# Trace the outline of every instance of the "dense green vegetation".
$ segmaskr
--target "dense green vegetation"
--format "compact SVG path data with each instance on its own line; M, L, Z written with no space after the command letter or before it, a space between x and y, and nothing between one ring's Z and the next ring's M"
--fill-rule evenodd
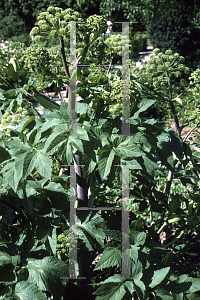
M38 25L33 27L30 34L35 36L34 41L30 46L16 42L6 49L0 49L0 110L1 114L0 151L0 299L44 300L87 299L105 300L114 299L153 299L172 300L176 299L191 300L200 298L199 248L200 230L199 136L198 131L200 123L200 71L189 69L183 56L168 49L163 52L156 48L150 59L140 71L131 61L129 86L130 108L122 103L124 87L127 83L124 77L125 67L118 71L110 66L114 55L118 59L128 44L127 40L121 45L119 39L114 47L110 46L105 33L107 28L105 16L91 15L84 21L80 13L71 9L52 6L38 16ZM89 67L77 67L78 93L81 98L74 114L72 94L58 104L42 94L45 89L50 88L57 94L66 86L72 86L74 66L94 63ZM74 62L70 62L70 31L74 28L72 21L76 21L76 39L79 55ZM71 258L77 249L77 268L73 271L75 275L86 279L70 278ZM129 230L121 232L122 221L121 210L129 217ZM161 127L159 121L164 119L173 120L176 130ZM122 135L121 128L127 121L130 126L130 134ZM72 210L78 206L87 210L76 210L76 216L72 216ZM183 139L182 130L188 128L188 134ZM101 210L100 208L114 207L120 210ZM32 101L37 101L41 107L35 108ZM101 70L100 64L108 67ZM98 255L100 260L95 262Z
M122 22L126 21L133 22L137 21L137 24L131 24L131 43L133 47L137 42L137 38L134 38L136 30L143 31L148 30L153 47L158 48L163 52L169 49L176 53L177 52L186 58L186 64L194 70L198 64L200 56L200 49L199 38L200 29L199 25L200 5L199 1L193 0L142 0L109 1L89 0L80 0L76 1L72 0L46 1L47 0L40 1L36 0L32 1L16 0L8 1L2 0L0 3L0 37L4 40L11 38L17 39L29 46L28 35L35 22L39 13L46 10L48 6L57 6L65 9L72 8L79 12L84 20L95 12L102 15L105 18L114 22ZM113 30L117 32L121 32L121 24L113 23ZM132 51L137 51L137 45Z

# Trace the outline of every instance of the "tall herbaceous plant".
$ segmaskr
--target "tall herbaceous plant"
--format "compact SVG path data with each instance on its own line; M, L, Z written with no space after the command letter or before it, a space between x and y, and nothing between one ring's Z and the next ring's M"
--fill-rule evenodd
M169 50L163 53L157 48L148 62L140 71L129 60L129 22L123 22L121 38L117 37L117 43L113 48L106 34L107 27L106 20L101 16L93 15L83 20L78 12L68 9L50 7L38 16L38 24L31 32L35 39L28 49L21 43L14 43L6 50L0 50L0 108L1 114L0 161L0 299L7 299L85 299L196 299L200 298L199 259L198 247L199 239L199 134L199 69L191 74L180 55ZM64 88L67 96L58 104L43 93L54 90L56 96ZM176 131L162 127L158 121L160 116L170 119L175 125ZM121 54L122 69L117 71L112 66ZM187 127L188 131L182 139L182 130Z

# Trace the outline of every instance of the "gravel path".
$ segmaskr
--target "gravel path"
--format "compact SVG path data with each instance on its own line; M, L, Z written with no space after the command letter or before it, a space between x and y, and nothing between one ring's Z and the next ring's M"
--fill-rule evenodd
M136 66L140 68L141 69L144 63L149 60L150 55L153 54L153 48L152 46L148 46L146 51L144 52L142 52L138 53L142 56L141 60L136 63Z

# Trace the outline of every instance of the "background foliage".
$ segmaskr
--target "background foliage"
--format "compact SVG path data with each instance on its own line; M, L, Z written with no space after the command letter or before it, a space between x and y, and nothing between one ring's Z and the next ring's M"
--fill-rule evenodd
M50 1L45 0L41 1L37 0L32 1L18 0L13 0L9 1L1 0L0 3L0 35L1 39L5 40L9 38L23 34L28 34L36 21L36 18L40 12L45 11L50 6L57 6L62 8L66 8L71 5L71 1L65 1L61 0L57 1L52 0Z

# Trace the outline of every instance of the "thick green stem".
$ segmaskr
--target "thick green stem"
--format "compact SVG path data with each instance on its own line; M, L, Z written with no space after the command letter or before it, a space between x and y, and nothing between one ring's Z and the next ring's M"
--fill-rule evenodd
M176 132L179 128L179 124L178 117L177 118L175 107L173 102L172 101L172 89L170 81L168 74L167 73L168 81L169 91L170 101L170 105L173 116L174 121L176 129Z
M81 156L79 155L74 155L74 163L76 175L77 181L77 194L78 206L80 207L82 206L87 207L88 205L88 200L87 187L87 183L86 179L84 179L82 170L81 165Z
M84 179L83 174L81 166L81 156L79 155L74 155L74 163L76 175L77 183L77 191L78 207L88 207L88 197L87 182L85 178ZM79 258L78 257L79 271L80 277L85 277L85 279L83 279L78 282L78 286L83 290L85 290L88 294L89 300L91 296L91 285L90 287L91 281L91 271L90 266L91 262L91 258L90 254L86 251L83 250Z
M113 57L111 57L111 61L110 61L109 65L106 76L107 78L111 67Z
M176 132L179 128L179 123L174 104L172 101L172 90L170 81L168 76L169 93L170 99L170 105L173 116L174 121L176 129ZM168 200L170 193L170 191L172 183L174 170L173 171L169 170L168 175L168 177L164 192ZM166 209L167 208L165 208L162 214L160 223L158 231L159 231L162 226L164 220ZM175 169L176 165L174 168Z
M178 117L177 117L175 109L174 104L173 102L170 102L170 105L173 116L174 121L176 129L176 132L179 128L179 124Z
M77 191L78 207L88 207L88 199L87 182L85 178L84 179L83 174L81 166L81 156L79 155L74 155L74 166L76 175L77 183ZM87 291L90 300L91 292L91 285L90 287L91 282L90 257L86 251L83 251L82 256L78 258L79 262L79 269L80 277L85 277L87 278L79 281L78 284L81 288L83 290ZM62 37L59 37L61 50L62 61L66 77L73 81L73 73L72 71L69 75L69 70L67 64L64 47L64 41ZM71 112L72 114L75 110L75 99L71 97L71 92L69 95L69 104L71 108ZM71 90L75 90L75 82L72 86L72 82L70 85Z
M200 81L196 81L198 82L194 82L193 84L188 85L188 86L179 96L178 94L178 98L179 98L189 89L193 86L200 83Z
M66 58L64 46L64 42L63 37L59 37L60 43L61 53L62 61L66 77L69 78L69 71Z
M171 187L173 176L173 172L169 170L168 175L167 182L165 188L164 193L168 199L169 196ZM166 209L166 207L163 211L161 218L161 219L157 233L158 231L159 233L162 226L164 220Z
M160 97L166 101L166 100L169 101L168 98L167 98L156 91L152 88L148 86L143 84L144 83L138 82L139 83L146 87L151 91L153 92Z
M195 125L185 137L183 140L184 143L186 140L189 136L199 125L198 123L197 125Z

